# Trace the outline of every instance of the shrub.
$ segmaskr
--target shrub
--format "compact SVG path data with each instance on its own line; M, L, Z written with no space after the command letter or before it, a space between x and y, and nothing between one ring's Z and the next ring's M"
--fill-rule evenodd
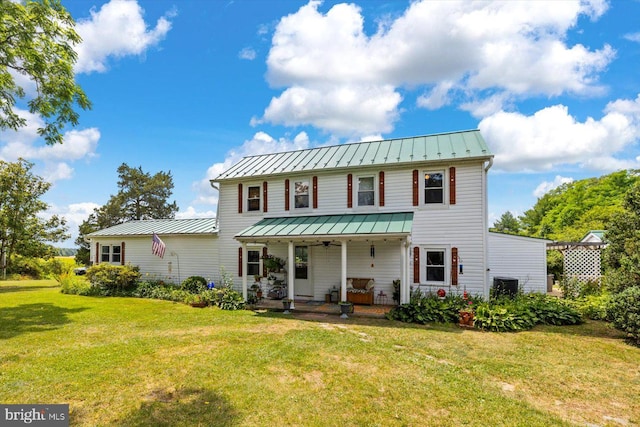
M205 278L200 276L190 276L182 282L181 289L187 291L191 293L197 294L207 289L207 282Z
M240 310L245 308L245 301L240 293L229 287L222 287L204 291L203 294L210 305L214 305L224 310Z
M589 295L598 295L602 292L602 288L598 280L581 280L576 277L565 277L560 282L560 286L563 293L563 299L573 299L585 297Z
M457 322L459 317L459 311L469 306L469 300L475 306L482 300L478 298L473 297L468 300L463 299L460 295L448 296L442 299L433 294L423 294L420 290L412 293L409 304L404 304L393 308L387 313L386 317L391 320L397 320L409 323L418 323L423 324L431 322L438 322L442 323Z
M606 292L599 295L590 295L573 300L569 300L568 303L580 313L583 318L587 318L593 320L607 320L607 316L606 311L611 297L609 293Z
M109 296L119 295L124 296L132 294L136 287L137 281L140 277L139 268L136 266L117 266L106 263L102 263L88 268L86 275L92 286L98 288L100 295Z
M10 276L22 278L40 279L44 277L46 272L45 261L39 258L33 258L17 255L11 257L11 262L7 271Z
M615 328L625 332L633 344L640 346L640 286L635 286L624 289L625 290L611 297L611 300L607 307L607 317L612 323Z
M65 294L71 294L88 296L97 295L99 294L99 288L91 286L91 284L83 277L79 277L72 273L61 273L56 279L61 287L61 292Z

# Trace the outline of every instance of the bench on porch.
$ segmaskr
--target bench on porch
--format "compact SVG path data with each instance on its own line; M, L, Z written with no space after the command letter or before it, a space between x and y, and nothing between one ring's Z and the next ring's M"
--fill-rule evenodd
M374 279L370 278L347 278L347 301L356 304L361 304L374 305Z

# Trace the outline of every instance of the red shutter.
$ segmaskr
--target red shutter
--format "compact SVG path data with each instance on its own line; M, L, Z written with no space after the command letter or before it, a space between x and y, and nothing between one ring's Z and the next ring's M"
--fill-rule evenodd
M312 180L313 192L313 209L317 209L318 207L318 180L317 176L313 176Z
M96 242L95 253L95 263L96 265L99 264L100 248L100 246L98 242Z
M263 184L263 212L268 212L268 202L267 204L268 196L268 191L267 189L268 185L267 181L264 181Z
M289 196L290 188L290 184L289 179L286 179L285 182L285 190L284 194L285 202L285 211L289 211L290 209L290 194Z
M420 248L416 246L413 250L413 282L416 283L420 283Z
M449 170L449 177L450 181L449 190L450 200L449 202L451 205L456 204L456 171L455 167L450 167Z
M454 247L451 250L452 255L451 272L451 285L456 286L458 285L458 249Z
M347 206L348 208L352 208L353 203L352 182L352 174L348 174L347 179L347 192L348 190L347 199Z
M263 260L268 256L268 251L267 247L263 247L262 250L262 256ZM262 273L263 277L267 277L268 275L266 265L263 261L263 270Z
M125 265L125 241L121 242L121 265Z
M418 206L419 204L419 174L418 170L413 170L413 206Z
M379 174L379 206L383 207L385 204L385 196L384 175L384 171L380 171Z
M243 252L242 247L239 247L238 250L238 276L241 277L243 276Z
M241 183L239 183L238 186L238 213L242 213L243 211L243 187Z

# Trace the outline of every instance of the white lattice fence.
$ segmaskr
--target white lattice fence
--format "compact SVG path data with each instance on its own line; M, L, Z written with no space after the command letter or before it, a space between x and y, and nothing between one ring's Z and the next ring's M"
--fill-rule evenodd
M599 282L601 275L601 257L599 249L576 247L578 248L574 248L563 250L564 262L564 277L574 277L581 281L595 280Z

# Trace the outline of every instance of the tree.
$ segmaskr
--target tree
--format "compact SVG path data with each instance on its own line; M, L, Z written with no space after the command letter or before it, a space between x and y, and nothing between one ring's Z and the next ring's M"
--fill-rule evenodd
M68 124L77 125L79 114L73 109L76 105L83 109L91 108L90 102L81 88L75 81L73 67L77 59L77 55L73 47L82 41L76 32L74 20L61 4L59 0L28 0L24 3L4 0L0 0L0 130L10 129L15 130L26 125L26 120L15 111L16 98L25 99L30 91L17 84L14 75L20 74L29 78L35 85L35 95L30 97L26 103L30 112L41 116L46 124L37 130L49 145L63 142L62 130Z
M520 230L521 226L519 220L513 216L513 215L509 210L502 215L498 221L494 222L493 228L494 226L495 231L500 232L506 233L517 234Z
M630 286L640 286L640 182L627 193L624 203L624 211L615 215L609 223L605 239L608 243L604 258L605 264L608 268L607 275L607 284L611 291L619 292Z
M49 206L39 198L47 192L51 185L31 172L33 164L20 158L17 162L9 163L0 160L0 260L3 260L2 266L3 278L6 274L6 270L10 268L12 256L19 255L30 257L46 257L55 255L55 249L47 242L56 242L68 238L65 220L55 215L48 219L44 219L39 216Z
M104 206L96 209L79 227L79 235L75 243L80 247L76 256L77 261L86 265L90 263L89 256L90 250L89 245L85 240L86 235L98 230L132 220L161 219L174 218L178 208L176 202L169 203L168 200L172 193L174 185L171 172L159 172L153 175L143 171L141 167L133 168L124 163L117 168L119 192L112 196Z

